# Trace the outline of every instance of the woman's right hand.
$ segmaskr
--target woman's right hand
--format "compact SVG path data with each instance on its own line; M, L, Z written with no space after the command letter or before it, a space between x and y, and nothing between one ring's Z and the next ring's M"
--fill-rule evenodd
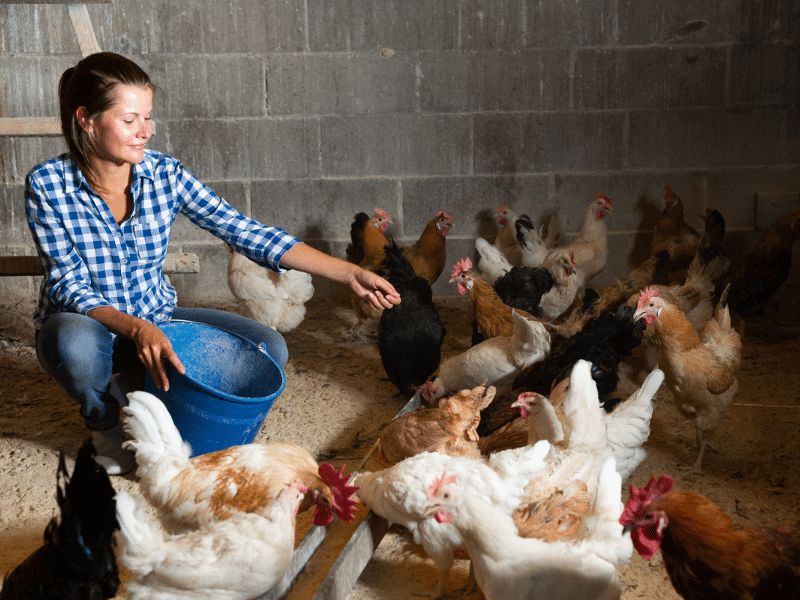
M177 371L181 374L185 373L185 368L174 351L168 338L158 327L146 321L142 321L142 325L135 333L132 338L136 345L138 358L143 363L150 373L155 384L160 390L168 391L169 387L166 365L166 361L172 364Z

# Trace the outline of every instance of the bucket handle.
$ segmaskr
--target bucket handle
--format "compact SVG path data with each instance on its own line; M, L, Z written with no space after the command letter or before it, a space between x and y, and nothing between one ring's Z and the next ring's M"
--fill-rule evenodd
M262 342L257 345L258 350L262 352L264 354L268 356L270 356L267 350L266 343Z

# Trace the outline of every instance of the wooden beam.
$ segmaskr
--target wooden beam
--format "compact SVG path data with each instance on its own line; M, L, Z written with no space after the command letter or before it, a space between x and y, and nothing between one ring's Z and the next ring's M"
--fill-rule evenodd
M81 52L82 56L85 57L101 51L94 33L89 16L87 8L85 4L68 4L69 13Z
M22 117L20 118L0 118L0 136L60 136L61 132L60 119L52 117Z
M0 276L41 276L42 273L38 256L0 256ZM167 274L200 273L200 258L193 253L167 253L162 271Z

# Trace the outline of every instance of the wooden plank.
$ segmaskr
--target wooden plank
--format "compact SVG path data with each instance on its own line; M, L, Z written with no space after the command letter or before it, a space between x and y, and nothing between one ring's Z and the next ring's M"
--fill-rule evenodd
M360 575L388 530L389 523L362 504L352 522L335 521L327 527L322 540L318 533L312 529L295 552L289 574L277 585L255 600L346 600ZM384 468L386 464L378 458L379 446L377 440L353 473ZM398 413L395 418L420 407L420 395L418 392ZM315 535L313 554L299 553L300 548L311 534Z
M0 118L0 136L60 136L61 132L60 119L53 117L27 117L25 118Z
M86 5L84 4L69 4L68 8L70 18L72 22L80 49L83 57L100 52L100 48L93 30Z
M41 276L42 273L38 256L0 256L0 276ZM200 273L200 258L193 253L167 253L162 271L169 274Z

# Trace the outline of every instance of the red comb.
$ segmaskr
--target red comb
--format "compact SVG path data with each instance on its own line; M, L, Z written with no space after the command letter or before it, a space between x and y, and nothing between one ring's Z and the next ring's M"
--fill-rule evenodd
M605 200L608 204L611 204L611 200L604 194L599 192L597 193L596 194L596 198L600 199L601 198Z
M382 209L378 208L374 208L374 213L384 219L389 220L390 220L390 216L389 213Z
M671 477L663 474L658 480L654 474L644 488L636 488L632 483L630 486L630 495L620 518L620 524L625 525L636 520L643 510L657 497L670 491L674 486L675 480Z
M657 288L647 287L639 294L641 295L637 304L637 308L643 308L651 297L659 296L659 291Z
M669 197L673 196L674 192L669 183L667 183L664 188L666 191L664 198L666 202L667 201Z
M496 211L498 213L500 213L507 209L503 206L499 206Z
M464 272L468 271L473 266L469 258L465 258L458 262L454 265L452 273L452 277L454 278Z
M429 487L428 492L428 497L429 499L434 497L436 493L440 488L450 484L455 483L457 479L456 476L446 476L446 472L443 472L442 476L434 480Z
M569 256L569 259L572 266L575 266L575 263L574 252L571 252Z
M329 462L320 465L318 472L323 482L329 486L333 500L332 509L342 521L352 521L358 501L352 497L358 486L351 486L347 484L348 478L344 476L344 464L338 472ZM333 520L333 516L325 505L319 504L312 520L314 525L327 525Z
M440 211L436 213L435 217L436 219L440 218L444 218L448 220L452 220L450 216L445 212L444 211Z

